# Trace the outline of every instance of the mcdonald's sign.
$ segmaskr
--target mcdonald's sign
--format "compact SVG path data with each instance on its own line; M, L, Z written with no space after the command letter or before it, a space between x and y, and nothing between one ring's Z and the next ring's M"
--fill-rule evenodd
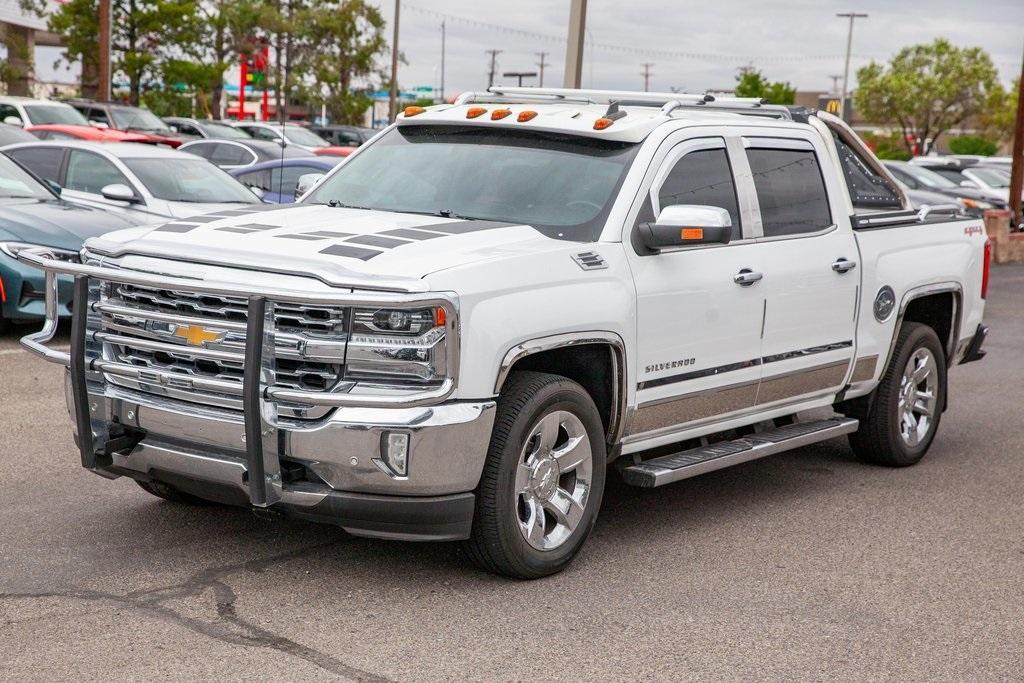
M840 105L841 98L837 96L820 96L818 102L818 110L838 116L843 109ZM849 122L852 117L852 98L847 96L844 114L844 119Z

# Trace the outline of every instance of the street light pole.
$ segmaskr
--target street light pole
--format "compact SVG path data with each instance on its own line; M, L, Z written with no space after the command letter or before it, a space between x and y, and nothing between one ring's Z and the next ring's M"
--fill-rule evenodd
M441 24L441 58L440 89L440 98L442 103L446 102L445 95L445 70L446 48L446 24L444 19Z
M571 0L564 80L564 88L581 88L582 66L584 53L586 13L587 5L587 0Z
M854 21L858 18L867 18L869 14L850 12L845 13L837 13L836 16L849 19L849 23L844 70L842 90L840 96L840 118L846 119L846 101L849 91L848 84L851 55Z
M391 84L389 100L389 121L392 122L396 121L398 110L398 84L397 79L398 71L399 49L399 28L400 0L395 0L391 72Z

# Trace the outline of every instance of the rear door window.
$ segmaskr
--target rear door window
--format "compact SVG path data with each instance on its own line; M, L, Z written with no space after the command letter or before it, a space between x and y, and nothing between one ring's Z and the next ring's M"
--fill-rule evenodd
M110 125L109 117L104 109L92 107L86 111L86 117L91 122L104 124L108 126Z
M821 171L813 149L751 148L747 152L761 213L764 237L775 237L817 232L830 226L832 222L827 193Z
M30 147L9 151L8 154L43 179L61 184L60 170L65 153L65 149L57 148Z

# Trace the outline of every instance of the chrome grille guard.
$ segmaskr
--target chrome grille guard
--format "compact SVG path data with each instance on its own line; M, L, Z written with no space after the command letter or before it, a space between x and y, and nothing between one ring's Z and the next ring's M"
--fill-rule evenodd
M247 319L243 325L246 335L242 384L192 377L193 387L240 393L242 401L251 501L256 506L267 506L280 499L281 479L276 437L278 403L331 407L411 408L439 403L451 395L457 385L459 353L458 307L455 295L444 293L314 292L176 277L60 260L48 256L46 248L29 248L18 252L18 260L45 271L46 319L41 331L22 337L22 346L46 360L69 367L79 448L83 466L91 470L109 463L111 447L126 442L101 416L91 415L86 375L91 372L136 377L145 372L145 380L173 386L183 380L181 374L113 362L88 352L104 334L89 329L89 313L101 304L90 302L90 281L110 282L243 298L247 301ZM393 308L436 306L445 309L447 377L440 385L416 392L381 394L350 394L274 387L273 357L275 352L273 307L276 302L354 307L386 306ZM58 328L58 275L74 277L70 352L64 352L48 347ZM212 328L228 329L227 322L203 321Z

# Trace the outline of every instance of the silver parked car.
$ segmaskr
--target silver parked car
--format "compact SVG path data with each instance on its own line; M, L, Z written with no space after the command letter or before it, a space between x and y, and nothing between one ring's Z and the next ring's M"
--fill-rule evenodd
M228 205L257 204L261 201L254 193L225 172L205 160L190 154L159 146L130 143L93 143L82 141L43 142L11 144L4 149L9 155L41 177L61 186L64 198L80 203L104 208L125 214L139 222L147 222L198 215L222 209Z

